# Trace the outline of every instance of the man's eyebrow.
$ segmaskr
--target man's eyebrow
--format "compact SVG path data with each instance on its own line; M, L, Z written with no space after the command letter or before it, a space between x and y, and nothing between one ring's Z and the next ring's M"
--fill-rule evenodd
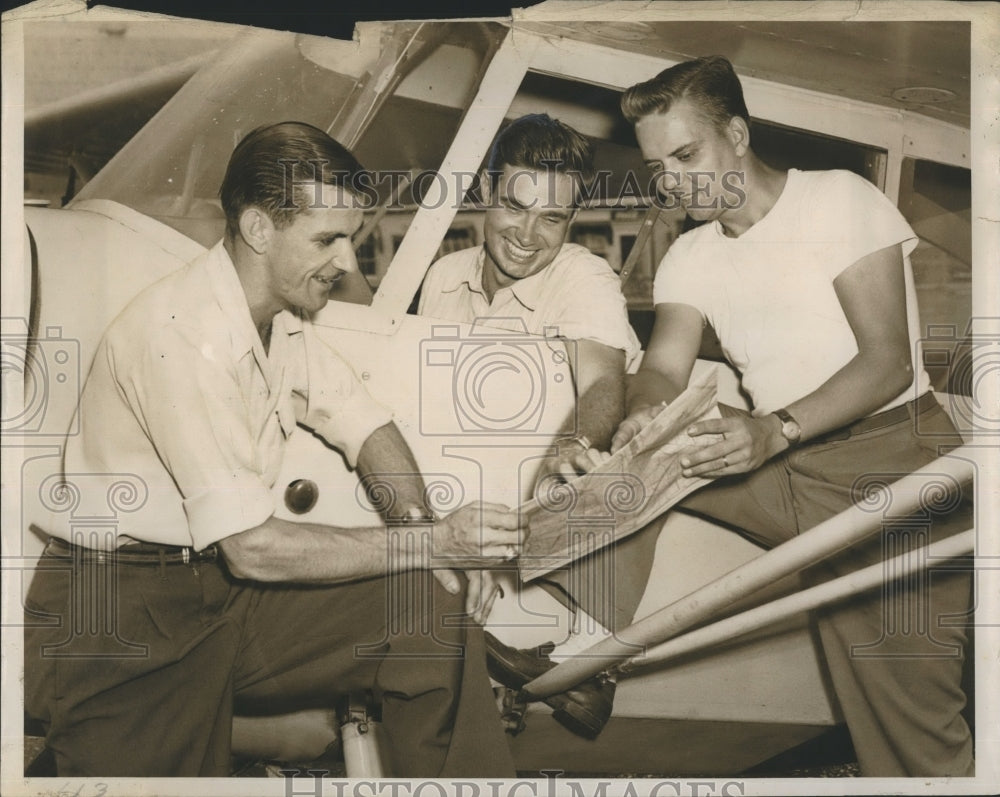
M693 147L697 145L698 141L694 140L686 143L678 147L670 153L670 157L674 157L680 154L685 150Z
M509 194L503 194L500 200L510 206L520 209L528 209L541 208L548 215L557 215L561 217L569 217L574 211L573 207L568 208L561 206L554 206L550 207L536 199L532 199L530 203L522 203L515 197Z
M672 151L667 157L676 157L683 153L684 151L697 146L700 142L696 140L681 145ZM658 168L662 162L658 159L648 159L644 162L651 168Z
M511 206L523 209L529 206L521 202L514 196L508 193L504 193L501 197L501 200L505 203Z
M351 234L341 230L336 231L322 231L315 233L312 237L312 241L320 242L340 238L347 238L352 237Z

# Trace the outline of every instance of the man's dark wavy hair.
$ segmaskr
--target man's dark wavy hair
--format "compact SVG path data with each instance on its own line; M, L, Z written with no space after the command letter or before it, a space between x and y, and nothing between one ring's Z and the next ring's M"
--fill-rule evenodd
M740 117L749 124L750 118L744 99L741 83L730 62L722 56L710 56L681 63L667 69L648 81L634 85L623 93L620 103L623 114L630 123L634 124L643 117L668 111L674 102L685 99L695 104L708 120L720 128L725 127L733 117Z
M279 229L289 226L297 215L316 200L308 186L316 182L339 187L356 193L363 183L365 170L352 153L320 129L302 122L284 122L256 128L240 141L232 154L220 190L220 197L227 224L227 236L234 237L239 234L239 217L247 207L254 206L264 211Z
M512 166L538 171L552 170L576 177L581 188L592 180L594 175L594 149L590 140L568 125L545 114L529 114L514 120L503 129L493 143L487 165L491 186L495 189L505 166Z

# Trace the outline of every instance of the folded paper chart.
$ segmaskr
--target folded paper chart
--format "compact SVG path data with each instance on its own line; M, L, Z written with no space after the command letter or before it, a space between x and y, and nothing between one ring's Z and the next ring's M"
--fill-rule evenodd
M696 489L708 483L708 479L683 477L679 461L681 452L692 447L702 447L716 442L720 435L703 435L693 438L685 432L697 420L721 417L717 404L716 370L712 368L692 380L688 388L661 412L624 447L598 468L567 483L555 476L546 476L536 487L534 499L521 505L522 519L526 521L529 535L519 561L521 579L528 581L550 572L638 530Z

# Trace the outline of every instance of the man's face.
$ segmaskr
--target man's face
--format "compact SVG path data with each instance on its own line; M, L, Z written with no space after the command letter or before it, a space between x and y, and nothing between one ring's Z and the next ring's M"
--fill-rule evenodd
M683 207L689 216L697 220L717 219L728 210L741 204L743 183L737 147L729 130L721 130L701 113L695 105L685 100L674 103L667 112L643 117L635 125L636 136L645 161L657 177L657 190L674 206Z
M363 214L353 194L337 187L322 184L299 187L309 205L296 215L289 226L273 230L267 252L270 269L270 288L272 296L286 309L300 308L312 313L322 309L329 299L331 290L343 274L358 270L352 238L362 225Z
M506 164L497 185L497 194L485 213L484 230L486 257L485 267L491 269L498 285L502 287L541 271L555 259L565 239L575 212L576 181L572 176L558 172L536 171Z

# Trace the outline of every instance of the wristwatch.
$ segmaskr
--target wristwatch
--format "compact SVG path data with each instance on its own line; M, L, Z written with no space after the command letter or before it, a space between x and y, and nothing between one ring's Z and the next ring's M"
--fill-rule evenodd
M405 510L402 514L387 517L386 522L388 526L430 525L432 525L436 520L434 513L425 508L417 506L411 506Z
M580 434L582 435L567 436L557 439L556 443L561 447L562 444L575 444L581 447L585 451L592 447L591 442L587 436Z
M773 411L781 422L780 432L788 443L790 448L800 444L802 432L800 425L790 413L785 408Z

